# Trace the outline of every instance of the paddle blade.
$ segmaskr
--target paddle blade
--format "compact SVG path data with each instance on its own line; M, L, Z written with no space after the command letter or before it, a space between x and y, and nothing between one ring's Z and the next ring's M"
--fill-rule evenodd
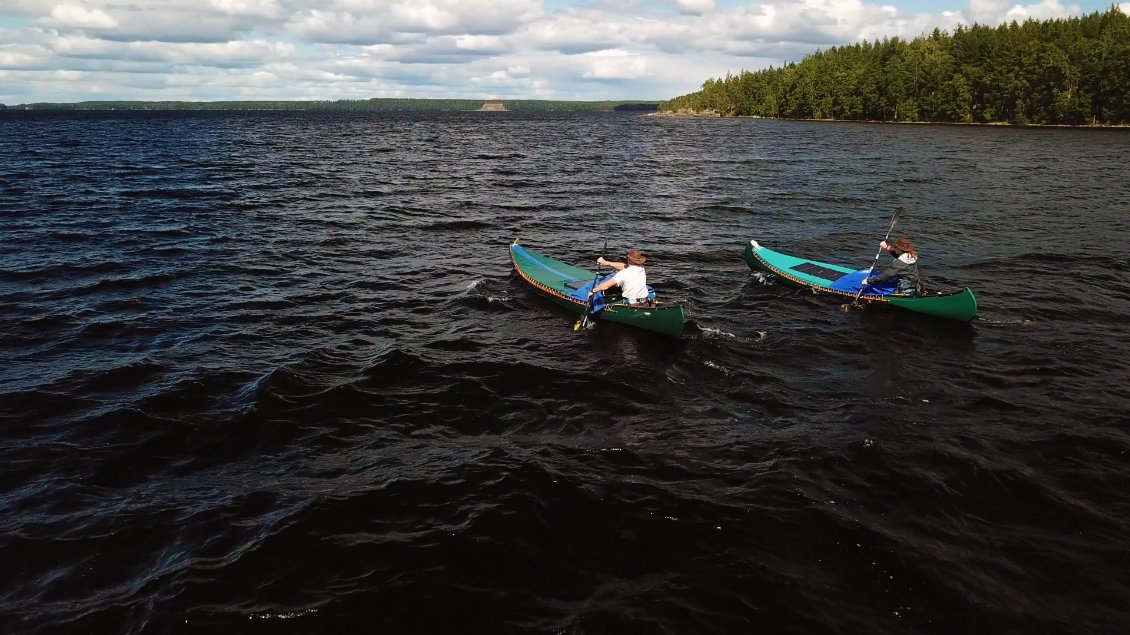
M900 206L896 208L896 209L892 218L891 225L891 229L902 219L904 212L904 207Z

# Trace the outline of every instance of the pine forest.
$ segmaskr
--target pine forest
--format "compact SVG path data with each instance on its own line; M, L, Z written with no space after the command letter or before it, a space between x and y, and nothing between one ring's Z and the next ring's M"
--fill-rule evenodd
M1106 11L1077 18L1007 23L997 27L960 26L951 34L938 30L910 41L894 38L837 47L811 54L798 63L707 80L700 91L660 103L660 113L809 119L1061 125L1130 125L1130 18L1113 5Z

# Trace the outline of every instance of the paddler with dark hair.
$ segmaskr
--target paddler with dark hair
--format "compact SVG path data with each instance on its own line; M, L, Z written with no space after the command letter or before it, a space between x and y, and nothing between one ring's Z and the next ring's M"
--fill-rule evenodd
M646 273L643 266L646 261L646 257L639 249L633 249L627 252L626 262L608 261L601 256L597 261L598 265L611 267L618 270L613 277L598 285L589 294L590 298L596 292L603 291L615 285L620 286L622 295L625 303L632 304L647 302L649 293L646 283Z
M920 282L917 263L918 259L918 252L909 239L901 236L892 244L888 244L885 240L880 242L880 248L889 252L892 257L891 263L876 275L866 279L862 283L864 287L871 285L878 285L886 281L897 278L897 285L896 294L916 295L920 288Z

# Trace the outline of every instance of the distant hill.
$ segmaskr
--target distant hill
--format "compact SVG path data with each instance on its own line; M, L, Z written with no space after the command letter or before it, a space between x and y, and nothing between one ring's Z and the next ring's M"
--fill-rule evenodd
M10 109L63 111L68 110L97 111L115 110L136 111L299 111L332 112L452 112L480 110L486 104L500 100L426 99L374 98L363 100L288 101L90 101L72 103L34 103L11 106ZM636 101L562 101L540 100L505 100L505 110L515 112L568 113L628 111L656 111L657 102Z

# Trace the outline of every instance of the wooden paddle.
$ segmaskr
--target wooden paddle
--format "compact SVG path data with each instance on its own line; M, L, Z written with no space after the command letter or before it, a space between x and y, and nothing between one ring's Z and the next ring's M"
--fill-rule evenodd
M867 286L865 282L871 275L880 256L883 250L882 246L880 246L871 264L858 293L849 306L859 306L858 302L862 295L865 287ZM903 209L900 205L895 211L892 217L890 225L883 240L884 243L889 238L890 234L903 212Z
M574 332L587 327L591 320L590 318L595 301L595 287L600 275L600 265L598 261L598 266L596 274L594 277L587 306L586 311L574 325ZM603 259L606 253L608 241L606 237L600 258Z

